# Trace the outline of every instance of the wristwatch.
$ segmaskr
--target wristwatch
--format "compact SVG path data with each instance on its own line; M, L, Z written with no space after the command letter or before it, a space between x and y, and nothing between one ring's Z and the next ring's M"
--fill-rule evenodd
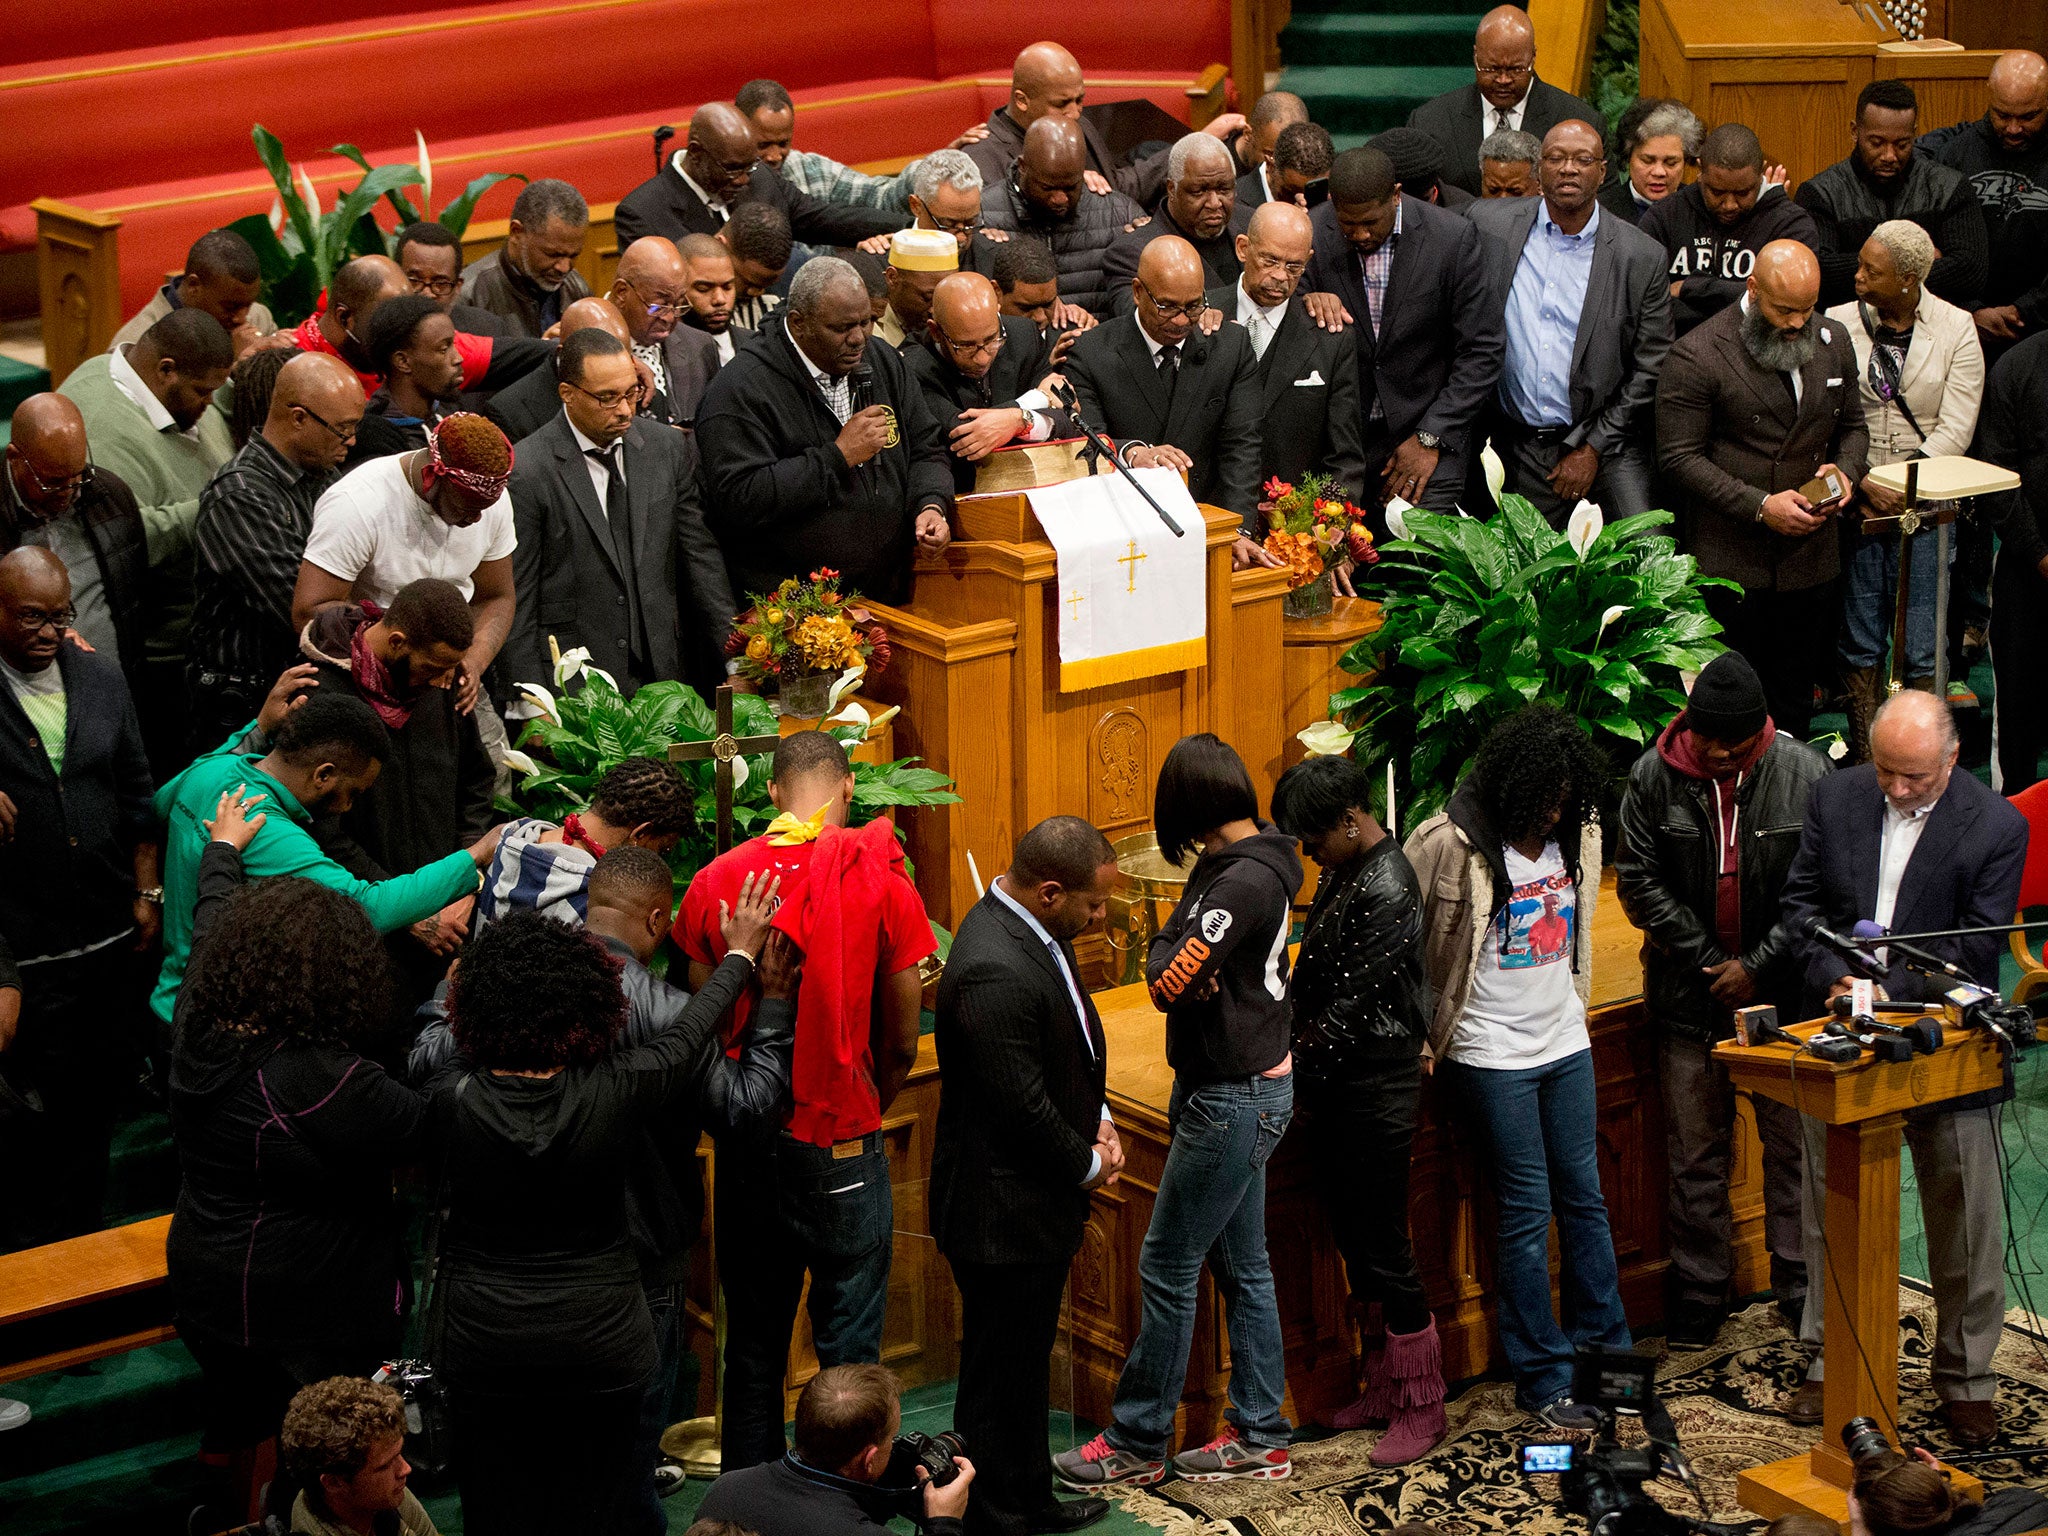
M1436 434L1418 429L1414 434L1419 446L1430 451L1440 451L1443 445L1443 439Z
M141 900L161 908L164 902L164 888L159 885L139 890L136 897Z

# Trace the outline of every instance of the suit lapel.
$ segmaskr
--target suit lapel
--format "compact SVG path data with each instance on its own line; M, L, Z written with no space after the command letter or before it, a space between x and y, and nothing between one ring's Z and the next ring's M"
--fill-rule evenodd
M1595 245L1592 263L1575 337L1570 375L1575 385L1581 374L1583 360L1593 331L1605 315L1619 312L1622 306L1610 300L1610 290L1618 285L1619 257L1614 253L1611 226L1613 221L1603 213L1595 233ZM1585 415L1574 402L1573 411L1575 418Z
M1409 273L1427 260L1427 255L1418 248L1426 239L1413 212L1416 201L1403 193L1401 197L1401 232L1396 238L1389 265L1387 287L1382 297L1380 325L1372 326L1369 305L1363 318L1368 330L1382 331L1390 324ZM1363 299L1363 275L1361 267L1360 277L1361 295Z
M653 467L644 451L643 427L636 421L629 429L621 456L627 470L627 511L628 527L625 536L630 542L636 579L644 581L647 572L661 570L661 552L654 548L652 536L655 520L652 509L648 480Z
M1720 337L1721 350L1728 361L1730 375L1740 379L1753 398L1773 419L1788 428L1796 424L1797 412L1788 388L1779 387L1777 377L1762 370L1750 357L1742 341L1738 323Z
M1299 366L1312 346L1311 324L1299 299L1290 299L1283 312L1282 320L1261 361L1264 405L1269 414L1285 400L1299 372Z
M1826 384L1838 359L1832 347L1821 343L1801 371L1801 389L1795 425L1804 424L1808 419L1834 415L1829 403L1834 397ZM1853 380L1844 379L1839 388L1853 387ZM1821 325L1831 330L1836 323L1822 319Z
M1160 440L1167 440L1171 399L1165 382L1134 317L1124 316L1105 322L1117 328L1115 346L1117 355L1145 403L1157 428L1149 435ZM1184 348L1181 366L1188 365Z
M1850 842L1856 912L1874 914L1876 909L1885 807L1885 799L1873 775L1866 784L1859 786L1853 817L1855 824Z
M1083 1022L1092 1049L1095 1062L1100 1063L1106 1059L1106 1041L1099 1015L1090 995L1084 989L1080 992L1085 1016ZM1077 988L1081 970L1071 941L1061 941L1061 949L1067 964L1077 979Z
M1976 807L1964 806L1959 795L1947 791L1928 814L1927 823L1901 875L1897 899L1890 928L1900 933L1920 930L1922 897L1940 894L1921 877L1929 867L1944 860L1963 843L1977 817Z
M592 536L608 563L614 578L624 581L608 520L599 501L582 453L564 416L557 417L555 445L558 475L591 532Z

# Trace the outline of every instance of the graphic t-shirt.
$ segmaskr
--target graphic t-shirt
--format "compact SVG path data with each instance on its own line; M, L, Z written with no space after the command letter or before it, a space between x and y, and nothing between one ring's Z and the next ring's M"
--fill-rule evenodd
M1538 861L1529 861L1511 847L1503 848L1511 890L1508 901L1489 923L1466 1006L1448 1048L1446 1058L1468 1066L1508 1070L1537 1068L1589 1047L1584 1008L1575 988L1571 965L1577 919L1574 887L1556 842L1547 842Z

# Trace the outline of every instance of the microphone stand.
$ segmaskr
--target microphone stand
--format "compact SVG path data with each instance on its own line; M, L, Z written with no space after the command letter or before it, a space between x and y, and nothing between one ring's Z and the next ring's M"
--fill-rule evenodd
M1081 455L1089 464L1091 478L1097 472L1095 466L1098 457L1106 454L1121 475L1155 512L1176 537L1183 537L1186 529L1160 505L1117 454L1112 439L1087 425L1080 411L1077 392L1069 384L1063 396L1057 397L1078 426L1087 444Z
M1895 936L1888 934L1868 940L1872 945L1903 945L1916 941L2010 934L2048 927L2048 918L2003 924L1925 931Z

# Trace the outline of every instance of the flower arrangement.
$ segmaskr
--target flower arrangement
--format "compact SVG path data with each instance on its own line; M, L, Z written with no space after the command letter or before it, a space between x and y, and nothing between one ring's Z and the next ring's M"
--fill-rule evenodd
M1346 500L1333 477L1312 474L1304 477L1298 486L1274 478L1264 484L1264 509L1270 529L1262 547L1287 564L1289 590L1307 586L1348 558L1356 566L1371 566L1379 557L1361 509Z
M749 594L751 607L741 615L727 644L728 654L738 658L740 674L754 680L785 680L839 672L862 665L871 676L886 670L891 655L886 630L858 600L858 594L842 593L838 571L820 567L805 581L791 576L769 594Z

